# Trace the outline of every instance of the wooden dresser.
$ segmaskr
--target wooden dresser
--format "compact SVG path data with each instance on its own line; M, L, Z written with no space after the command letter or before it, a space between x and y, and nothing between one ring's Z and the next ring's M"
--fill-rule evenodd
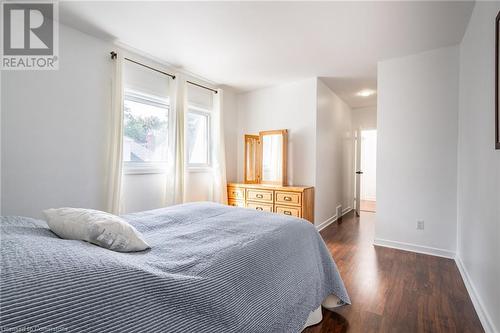
M232 206L244 207L259 210L278 213L303 218L314 224L314 188L307 186L283 186L259 184L250 184L228 183L227 189L228 191L228 204Z

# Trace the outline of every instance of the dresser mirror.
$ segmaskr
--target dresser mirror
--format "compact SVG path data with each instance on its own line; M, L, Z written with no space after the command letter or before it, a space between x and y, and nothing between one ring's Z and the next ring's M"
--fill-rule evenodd
M245 141L244 182L248 184L260 184L287 185L287 130L274 130L270 131L261 131L258 136L254 135L245 135Z
M260 135L245 135L245 145L244 149L245 153L244 178L244 182L248 184L259 184L261 179L260 172L261 168L260 167Z

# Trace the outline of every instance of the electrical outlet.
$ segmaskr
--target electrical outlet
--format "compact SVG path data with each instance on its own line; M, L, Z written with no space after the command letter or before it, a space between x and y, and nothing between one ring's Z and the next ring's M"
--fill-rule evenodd
M417 220L417 230L424 230L425 225L424 224L424 220Z

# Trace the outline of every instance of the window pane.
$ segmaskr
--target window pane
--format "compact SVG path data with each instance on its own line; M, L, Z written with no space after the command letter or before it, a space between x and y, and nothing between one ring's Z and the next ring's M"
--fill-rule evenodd
M124 131L123 154L123 160L127 162L164 162L167 160L168 136L168 107L138 99L126 99L124 101Z
M188 112L187 117L187 124L186 128L188 163L191 164L209 164L208 155L208 133L209 119L208 115L196 112Z

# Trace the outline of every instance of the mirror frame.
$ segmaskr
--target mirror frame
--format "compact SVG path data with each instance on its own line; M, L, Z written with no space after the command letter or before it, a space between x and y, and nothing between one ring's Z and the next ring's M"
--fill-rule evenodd
M287 186L287 156L288 136L288 132L285 128L281 130L277 130L263 131L259 132L260 150L260 156L259 173L262 184L270 184L274 185ZM263 136L267 135L281 135L282 137L282 179L278 181L264 181L262 178L262 164L263 158L262 154L263 150L262 148L263 142Z
M261 166L262 162L261 161L262 155L261 151L260 136L258 135L253 135L245 134L244 139L244 183L249 184L259 184L261 180ZM255 175L255 180L249 180L247 176L247 166L248 154L247 143L249 142L256 142L256 152L255 171L254 169Z

